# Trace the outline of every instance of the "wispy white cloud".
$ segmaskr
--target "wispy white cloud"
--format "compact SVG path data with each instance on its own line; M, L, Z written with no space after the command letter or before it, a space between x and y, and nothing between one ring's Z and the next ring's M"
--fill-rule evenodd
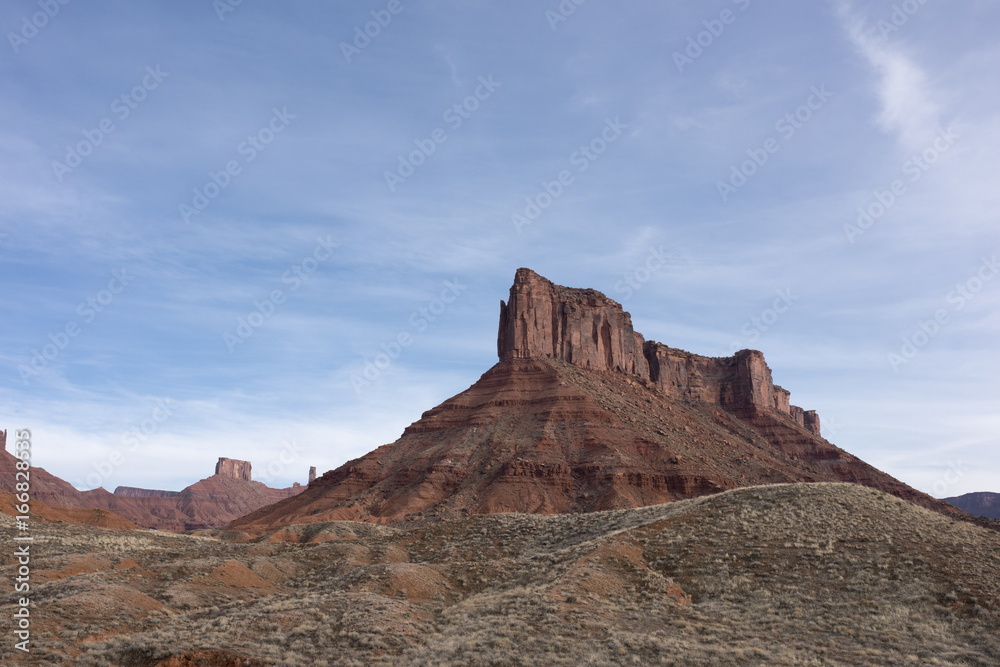
M867 60L877 76L875 90L881 104L877 119L884 131L896 133L902 146L909 150L922 150L932 140L942 124L942 107L925 71L905 47L890 36L895 33L884 34L878 23L886 19L872 20L871 16L858 11L851 0L837 0L836 8L848 37L861 55Z

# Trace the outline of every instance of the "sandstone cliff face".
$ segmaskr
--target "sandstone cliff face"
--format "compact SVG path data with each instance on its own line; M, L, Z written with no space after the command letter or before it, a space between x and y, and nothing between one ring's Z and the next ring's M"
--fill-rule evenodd
M804 427L812 433L818 436L820 435L820 419L815 410L810 410L804 412Z
M251 481L251 463L248 461L244 461L220 457L215 469L215 474L220 476L229 477L247 482Z
M736 411L773 411L784 415L812 433L819 435L819 421L815 414L790 405L790 392L772 383L771 373L760 351L742 350L731 357L717 358L706 357L675 349L654 341L645 341L642 335L633 330L630 314L617 302L594 290L558 286L527 268L517 270L508 303L501 301L498 341L498 355L501 361L510 359L555 358L586 369L620 372L651 382L658 390L672 397L702 401Z
M517 270L508 303L501 302L498 342L498 354L501 360L546 357L556 358L591 370L610 370L645 376L650 372L643 352L643 337L633 331L630 315L616 302L594 290L568 288L556 285L527 268Z

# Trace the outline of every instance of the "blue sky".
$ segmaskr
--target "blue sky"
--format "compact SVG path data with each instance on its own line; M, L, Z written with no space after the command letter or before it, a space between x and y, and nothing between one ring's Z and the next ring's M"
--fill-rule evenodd
M0 10L5 39L0 65L0 277L3 281L0 355L0 425L33 430L34 462L82 488L124 485L178 489L211 473L217 456L250 459L257 479L283 485L304 480L310 464L322 472L394 439L424 411L466 388L495 362L498 307L518 267L527 266L560 284L598 289L623 303L646 338L714 357L745 347L759 348L796 405L819 411L831 441L924 491L940 496L1000 488L999 271L1000 235L996 159L1000 152L998 6L995 2L761 2L469 2L262 3L195 0L152 4L15 1Z

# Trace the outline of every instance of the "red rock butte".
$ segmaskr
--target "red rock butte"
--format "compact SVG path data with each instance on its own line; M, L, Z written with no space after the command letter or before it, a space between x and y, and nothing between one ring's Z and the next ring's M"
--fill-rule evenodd
M817 414L790 404L790 393L776 384L761 352L745 349L730 357L708 358L646 340L633 329L630 315L617 302L594 290L560 287L528 269L517 269L508 302L501 301L497 347L499 362L468 389L426 412L396 440L317 478L303 492L234 521L229 527L258 534L292 524L337 520L390 521L494 512L563 513L637 507L697 496L742 486L787 482L853 482L876 488L947 514L960 512L872 467L822 438Z

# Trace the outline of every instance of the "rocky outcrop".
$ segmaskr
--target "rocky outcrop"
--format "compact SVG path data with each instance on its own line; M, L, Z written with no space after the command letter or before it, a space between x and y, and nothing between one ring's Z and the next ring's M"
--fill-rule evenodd
M215 474L220 476L229 477L247 482L251 482L251 463L248 461L244 461L220 457L215 468Z
M643 353L643 337L633 331L630 315L615 301L594 290L568 288L556 285L528 269L522 268L516 272L515 281L510 291L509 303L501 302L498 342L498 355L501 360L547 357L559 359L590 370L610 370L644 376L650 371Z
M170 498L177 496L179 492L171 491L146 489L134 487L123 486L119 486L114 490L114 495L133 498L145 498L149 497Z
M291 524L343 520L394 521L493 512L572 513L646 506L744 486L792 482L851 482L879 489L946 514L962 515L954 507L923 494L820 438L817 414L790 404L788 391L776 385L760 351L742 350L731 357L709 358L645 340L633 331L629 314L599 292L560 287L526 269L519 269L507 303L502 302L497 346L500 361L468 389L424 413L400 438L319 477L300 494L240 518L229 527L260 535Z
M317 471L315 466L311 466L309 469L308 478L308 483L311 484L315 480L317 475Z
M7 429L0 431L0 451L6 451Z
M813 434L819 436L820 434L820 419L815 410L804 411L804 427Z
M755 350L742 350L731 357L715 358L697 355L644 339L642 335L634 331L630 316L619 303L592 289L575 289L557 285L528 269L517 269L508 302L501 301L498 340L498 355L501 361L510 359L555 358L586 369L624 373L652 383L660 391L672 397L702 401L736 411L773 411L784 415L818 436L820 422L813 411L808 419L804 410L790 404L790 392L774 384L762 353Z

